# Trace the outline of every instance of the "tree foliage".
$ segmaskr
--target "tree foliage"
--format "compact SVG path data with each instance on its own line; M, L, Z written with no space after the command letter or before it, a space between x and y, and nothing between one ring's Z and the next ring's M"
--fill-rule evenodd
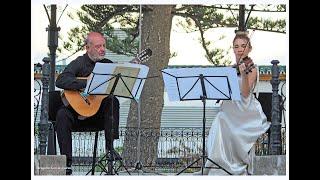
M213 28L224 27L238 27L239 11L239 5L215 5L211 6L195 5L183 5L176 8L173 14L179 16L184 17L184 19L180 20L179 23L187 32L200 31L200 42L202 46L206 53L206 57L208 61L214 65L226 65L230 63L230 60L224 59L227 55L225 50L218 48L209 49L213 42L208 40L205 35L206 31ZM282 33L285 33L285 20L283 19L274 21L269 19L264 19L260 17L254 17L247 15L248 18L247 23L247 29L252 29L259 30ZM267 13L274 12L285 12L285 5L266 6L257 6L255 10L252 4L252 11L259 11Z
M63 42L63 48L71 52L74 51L78 51L82 49L85 37L88 32L93 31L101 32L108 37L108 49L118 54L132 55L137 53L138 42L133 40L138 36L135 34L137 27L139 7L138 6L116 5L83 5L77 13L77 17L83 24L83 26L71 29L68 33L68 40ZM116 25L120 25L120 29L126 32L127 36L123 39L119 39L119 37L114 34L114 30ZM71 19L75 19L72 14L68 14Z
M108 38L108 49L113 52L119 54L123 54L131 56L137 54L139 43L137 39L139 35L139 5L82 5L80 11L77 12L77 17L83 24L83 26L71 29L68 35L68 40L63 42L63 49L73 52L78 51L82 49L85 36L89 31L96 31L103 32ZM205 56L209 62L215 65L226 65L230 64L230 60L225 58L227 55L227 50L215 47L214 42L206 37L206 31L210 29L222 27L238 27L239 12L239 5L213 5L209 6L203 5L177 5L172 11L172 15L181 17L177 23L180 27L184 28L186 32L191 32L198 31L200 35L199 41L205 52ZM281 33L285 33L286 24L285 19L274 20L255 15L251 15L250 12L269 13L284 13L286 10L286 6L282 4L278 5L251 5L246 7L247 23L247 29L253 29L257 30ZM126 33L126 37L121 39L114 34L115 26L117 26ZM143 12L148 11L148 6L143 6ZM74 18L69 13L69 17ZM223 37L219 37L219 39L223 39ZM173 53L171 56L177 55Z

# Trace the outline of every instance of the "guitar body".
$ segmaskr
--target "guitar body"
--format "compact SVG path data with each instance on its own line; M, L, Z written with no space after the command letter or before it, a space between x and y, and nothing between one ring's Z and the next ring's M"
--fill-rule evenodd
M90 117L96 114L98 111L100 107L102 100L108 96L106 95L90 95L86 97L82 97L82 96L79 91L71 90L64 90L63 96L64 96L68 103L64 105L71 105L72 108L80 115L86 117Z

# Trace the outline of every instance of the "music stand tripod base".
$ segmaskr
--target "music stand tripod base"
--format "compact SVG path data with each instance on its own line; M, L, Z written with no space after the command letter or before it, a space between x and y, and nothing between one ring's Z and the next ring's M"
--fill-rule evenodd
M122 164L124 164L120 155L114 150L108 150L108 152L101 158L100 159L95 166L90 169L86 174L87 176L91 171L93 176L95 171L94 171L96 167L98 167L102 170L100 174L100 176L103 172L107 175L119 175L119 172L121 171L118 171L122 166L130 176L131 175L127 168ZM120 162L120 166L116 168L114 164L118 163L116 162Z

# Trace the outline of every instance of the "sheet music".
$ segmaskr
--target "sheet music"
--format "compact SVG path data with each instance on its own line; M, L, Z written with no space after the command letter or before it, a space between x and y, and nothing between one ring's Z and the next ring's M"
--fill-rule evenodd
M129 97L131 97L132 90L136 80L137 79L133 77L137 77L140 70L140 68L130 67L116 66L112 74L121 74L121 79L118 81L114 91L114 95ZM111 94L112 89L115 82L116 78L112 78L112 79L109 83L107 88L105 92L107 94Z
M125 63L121 64L111 63L96 63L96 64L87 82L87 86L86 87L85 92L89 94L107 94L111 91L110 87L112 86L115 79L114 75L121 72L121 75L130 76L140 78L146 78L150 67L140 64ZM122 78L128 87L135 99L139 99L145 80L143 79L139 79L126 77L122 77ZM119 79L117 86L113 95L117 95L129 98L130 94L123 84L122 80Z
M180 101L180 98L185 99L199 99L203 95L202 90L201 82L199 78L199 74L203 74L204 78L204 83L208 99L225 99L229 97L234 100L240 100L240 89L237 76L236 69L231 67L207 67L203 68L170 68L162 70L162 72L166 90L167 90L170 101ZM228 81L230 85L231 93L230 95L229 92ZM209 77L211 76L218 76L216 77ZM193 84L195 86L192 88ZM190 93L188 91L191 89Z

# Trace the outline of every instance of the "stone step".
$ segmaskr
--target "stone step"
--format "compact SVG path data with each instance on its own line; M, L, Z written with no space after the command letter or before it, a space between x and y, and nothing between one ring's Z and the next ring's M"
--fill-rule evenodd
M66 175L66 156L62 155L35 155L34 160L34 174L37 175Z

